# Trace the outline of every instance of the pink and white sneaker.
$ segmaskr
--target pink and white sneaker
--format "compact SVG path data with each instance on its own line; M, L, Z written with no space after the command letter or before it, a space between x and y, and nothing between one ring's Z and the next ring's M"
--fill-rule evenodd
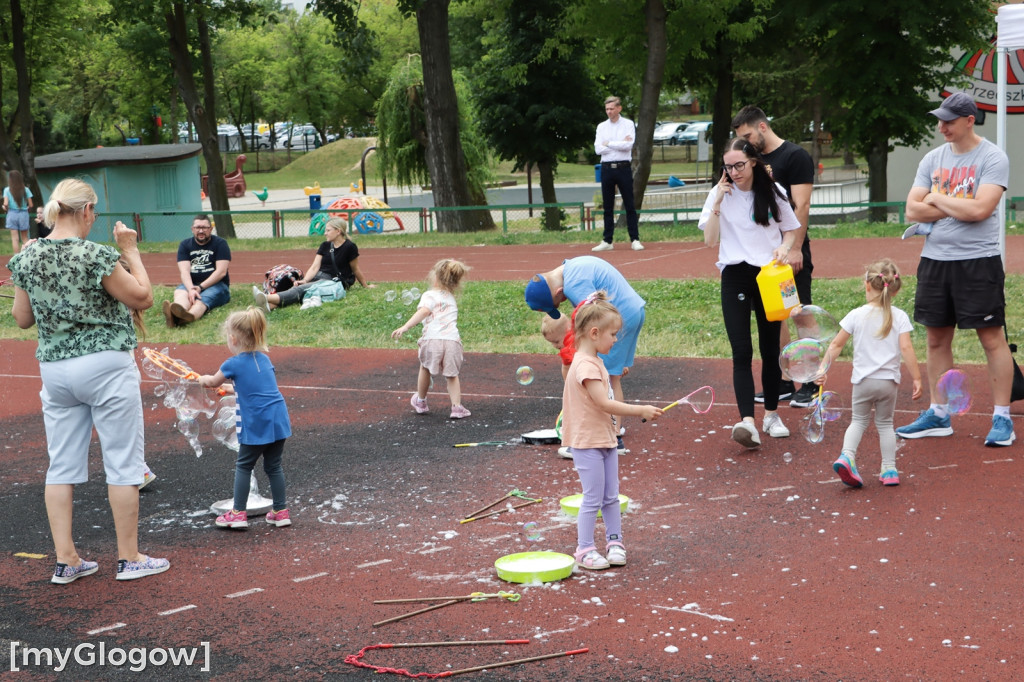
M279 527L290 526L292 523L290 519L290 514L288 508L281 511L272 511L268 513L265 518L267 523Z
M429 412L426 399L421 398L415 393L413 393L410 400L410 403L414 409L419 414L424 414Z
M245 510L241 511L230 510L224 514L217 517L215 522L218 527L236 529L243 529L248 528L247 514Z
M460 419L465 418L471 416L471 412L466 408L460 404L453 406L450 415L450 419Z

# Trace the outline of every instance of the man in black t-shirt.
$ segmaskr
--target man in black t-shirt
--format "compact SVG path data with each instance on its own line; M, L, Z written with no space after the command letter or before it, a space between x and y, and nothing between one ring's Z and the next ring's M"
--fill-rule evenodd
M785 189L794 205L794 211L801 224L797 238L801 243L801 251L788 254L786 261L793 269L800 302L806 306L812 303L811 287L813 267L811 256L810 241L807 235L811 194L814 180L814 165L810 154L800 146L779 137L771 128L765 113L759 107L747 106L741 109L733 119L732 124L737 136L745 139L757 149L776 182ZM791 395L790 406L795 407L808 407L817 394L818 387L812 383L804 384L797 392L792 382L784 380L780 386L780 399ZM780 347L784 347L790 340L788 327L784 324L781 329ZM755 395L757 402L763 402L763 393Z
M177 260L181 283L174 292L174 301L163 301L163 311L167 327L184 326L199 319L209 310L230 302L230 295L228 269L231 258L230 248L226 240L212 234L212 222L208 215L200 214L195 217L192 224L192 237L185 239L178 245Z

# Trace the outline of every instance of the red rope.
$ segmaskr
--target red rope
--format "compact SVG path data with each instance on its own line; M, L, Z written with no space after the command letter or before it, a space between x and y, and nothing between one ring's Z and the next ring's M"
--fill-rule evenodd
M365 663L361 660L364 654L368 651L376 649L384 649L393 648L393 644L380 644L363 647L357 654L349 654L344 660L345 663L359 667L373 670L378 673L392 673L415 679L416 678L433 679L450 676L448 672L436 673L412 673L405 669L374 665Z

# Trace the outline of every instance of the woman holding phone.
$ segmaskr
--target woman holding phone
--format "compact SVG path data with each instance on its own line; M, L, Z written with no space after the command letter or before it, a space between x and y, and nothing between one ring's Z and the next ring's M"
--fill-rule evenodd
M734 139L725 153L722 177L708 195L699 222L707 246L719 245L717 267L721 274L721 304L725 328L731 345L733 366L733 384L741 420L732 428L732 439L751 450L760 446L760 436L754 419L755 393L752 367L753 349L750 322L751 310L755 314L762 362L761 379L765 392L763 431L775 439L791 435L777 413L779 384L781 372L778 362L780 323L767 321L756 279L761 267L774 260L782 264L786 262L800 224L783 189L775 183L755 148L743 138Z

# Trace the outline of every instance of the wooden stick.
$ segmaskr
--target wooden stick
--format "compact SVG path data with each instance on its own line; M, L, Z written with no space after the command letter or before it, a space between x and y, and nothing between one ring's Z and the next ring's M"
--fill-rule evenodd
M0 294L0 297L8 298L12 299L16 297L12 296L14 295Z
M430 606L413 612L412 612L374 623L373 622L373 627L377 627L389 623L405 619L410 617L455 604L460 602L462 600L457 599Z
M490 640L468 641L435 642L417 643L398 643L383 645L380 646L395 648L412 647L430 647L453 646L486 645L515 644L527 644L531 641L527 639L518 639L516 640Z
M477 666L458 670L450 671L447 676L465 673L492 669L500 667L505 667L517 664L580 654L589 652L589 647L580 649L539 656L526 658L487 665Z
M480 515L460 520L460 524L462 524L503 513L508 509L500 509L495 511ZM532 499L519 505L515 505L511 507L512 510L517 509L542 501L541 497L536 499Z
M498 500L485 506L478 510L469 514L468 514L463 517L468 519L474 517L478 514L498 504L508 498L514 493L510 492Z
M510 592L498 592L500 593L489 594L479 593L461 596L429 597L376 600L371 603L376 604L386 604L409 603L434 601L457 600L482 600L490 598L509 598L517 594Z

